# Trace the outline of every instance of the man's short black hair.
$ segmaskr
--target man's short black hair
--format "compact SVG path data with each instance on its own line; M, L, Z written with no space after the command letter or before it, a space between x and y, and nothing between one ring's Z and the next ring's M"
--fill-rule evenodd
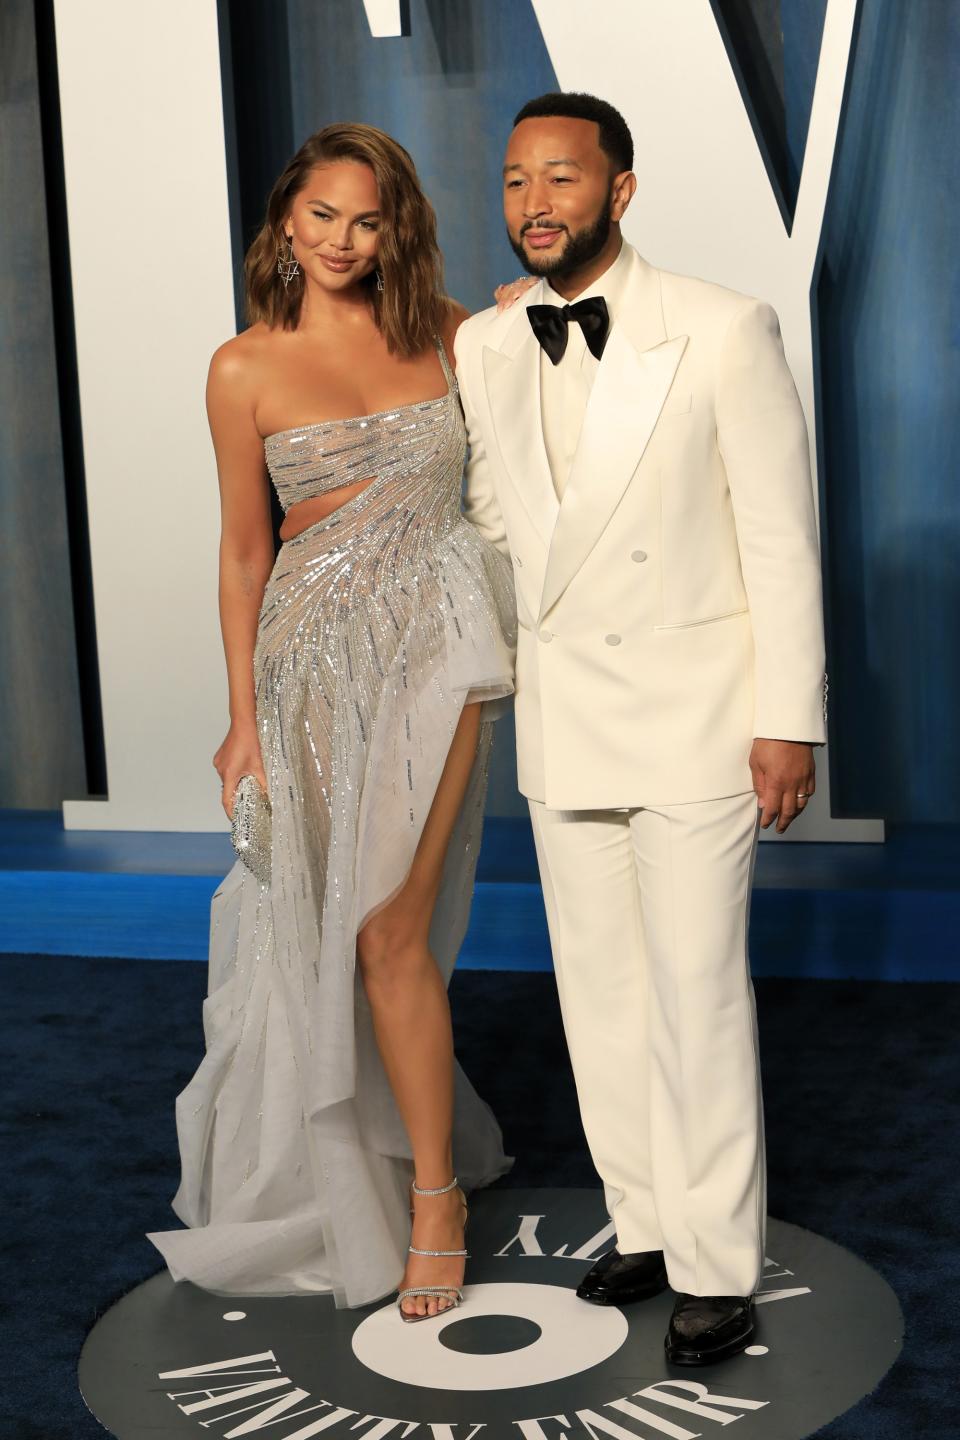
M550 92L527 102L514 118L514 126L526 119L558 116L593 121L599 126L599 145L612 162L615 174L629 171L633 168L634 149L631 133L622 115L608 102L585 92Z

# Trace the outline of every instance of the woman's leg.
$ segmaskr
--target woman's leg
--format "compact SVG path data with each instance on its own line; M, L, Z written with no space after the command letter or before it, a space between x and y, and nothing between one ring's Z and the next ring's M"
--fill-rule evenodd
M411 1143L417 1184L436 1189L452 1179L453 1051L449 1004L445 983L428 947L429 930L450 837L468 785L479 739L479 703L463 709L406 884L396 897L365 925L358 935L357 956L382 1059ZM427 1250L450 1250L463 1248L462 1205L457 1190L447 1194L417 1200L413 1244ZM463 1260L410 1256L401 1287L462 1284ZM433 1314L447 1307L448 1301L416 1296L404 1302L405 1313Z

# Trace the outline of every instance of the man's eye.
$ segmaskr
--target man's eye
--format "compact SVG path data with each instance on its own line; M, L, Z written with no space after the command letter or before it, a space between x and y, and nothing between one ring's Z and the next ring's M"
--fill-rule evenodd
M522 182L518 180L512 180L507 182L506 187L508 189L512 189L519 188Z

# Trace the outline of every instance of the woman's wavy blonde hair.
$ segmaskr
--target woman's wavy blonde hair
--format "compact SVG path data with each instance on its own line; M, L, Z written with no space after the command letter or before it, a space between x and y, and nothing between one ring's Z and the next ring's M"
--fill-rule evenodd
M264 223L246 254L245 265L246 314L249 325L261 321L273 328L295 329L298 325L305 284L302 270L285 288L277 269L278 254L288 248L284 228L294 200L315 167L339 161L367 164L373 171L378 189L380 220L378 235L377 266L383 281L382 291L378 288L375 271L358 283L365 286L377 325L385 337L390 352L406 356L418 355L440 333L449 311L449 302L444 294L442 260L437 241L436 214L421 187L414 163L405 148L383 131L360 123L329 125L308 138L286 166L269 195Z

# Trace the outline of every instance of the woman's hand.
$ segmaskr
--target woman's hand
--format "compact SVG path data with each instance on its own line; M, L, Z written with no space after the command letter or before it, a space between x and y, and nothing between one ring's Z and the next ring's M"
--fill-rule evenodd
M268 789L256 725L251 722L244 724L232 723L224 740L211 761L222 780L222 803L228 818L232 820L234 794L238 780L244 774L252 774L267 794Z
M494 293L498 311L502 313L518 300L534 285L538 283L534 277L522 277L514 281L504 283L497 287Z

